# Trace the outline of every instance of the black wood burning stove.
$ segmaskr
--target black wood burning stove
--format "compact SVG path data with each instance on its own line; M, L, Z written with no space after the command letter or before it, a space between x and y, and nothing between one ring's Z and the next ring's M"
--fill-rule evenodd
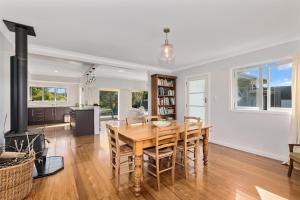
M3 20L8 29L12 32L15 32L15 56L11 56L10 60L11 62L11 102L11 131L5 135L5 145L7 151L15 151L17 146L22 150L26 150L28 143L33 143L33 148L36 153L35 168L34 178L37 178L54 174L64 168L64 162L63 157L58 156L46 157L47 153L47 149L45 143L45 138L44 129L34 129L28 130L28 111L27 98L28 76L27 78L28 70L28 45L27 36L36 36L35 32L33 27L4 20Z

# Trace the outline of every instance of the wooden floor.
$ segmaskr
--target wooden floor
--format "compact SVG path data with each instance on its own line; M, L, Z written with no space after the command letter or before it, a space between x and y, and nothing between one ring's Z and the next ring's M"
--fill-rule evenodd
M200 170L197 180L191 174L187 180L183 176L183 171L181 167L176 167L176 181L172 187L168 172L162 176L161 185L161 191L157 193L156 184L156 180L151 176L146 174L142 186L142 195L136 198L132 192L133 176L123 175L121 179L121 184L119 192L115 189L114 184L109 167L109 162L108 141L105 133L97 136L86 136L74 138L68 129L68 126L58 125L53 125L46 129L47 138L52 142L49 145L49 155L62 155L65 159L65 169L54 176L34 180L33 190L27 199L47 200L48 199L59 199L63 200L72 199L80 199L84 200L91 199L160 199L164 200L175 199L232 199L237 200L260 199L264 200L273 199L300 199L300 172L294 172L291 178L286 177L288 167L281 165L280 162L224 147L218 145L210 144L208 166L204 168L201 161Z

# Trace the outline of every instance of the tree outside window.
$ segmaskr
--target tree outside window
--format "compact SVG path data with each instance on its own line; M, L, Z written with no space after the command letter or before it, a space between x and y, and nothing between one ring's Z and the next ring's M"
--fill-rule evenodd
M101 111L101 116L111 116L113 120L113 117L114 119L117 114L118 116L118 91L112 91L100 90L100 94L99 92L100 97L100 101L99 103Z

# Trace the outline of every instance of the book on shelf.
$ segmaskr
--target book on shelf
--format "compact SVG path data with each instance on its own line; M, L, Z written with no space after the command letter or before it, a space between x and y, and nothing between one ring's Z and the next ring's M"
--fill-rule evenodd
M169 89L161 87L159 87L158 90L158 96L174 96L175 95L175 91L173 89Z
M158 105L161 106L165 105L166 106L173 106L175 105L175 101L174 97L159 97L158 100Z
M174 85L174 81L173 80L165 79L158 79L158 86L162 86L173 87Z
M160 116L161 115L174 114L174 109L172 108L160 107L161 108L158 108Z

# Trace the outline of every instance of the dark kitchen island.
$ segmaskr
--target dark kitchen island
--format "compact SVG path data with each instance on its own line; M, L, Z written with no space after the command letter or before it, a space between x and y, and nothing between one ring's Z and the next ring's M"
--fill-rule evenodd
M97 107L71 107L71 111L70 113L71 119L71 123L70 123L74 136L87 135L91 135L98 134L99 132L99 108Z

